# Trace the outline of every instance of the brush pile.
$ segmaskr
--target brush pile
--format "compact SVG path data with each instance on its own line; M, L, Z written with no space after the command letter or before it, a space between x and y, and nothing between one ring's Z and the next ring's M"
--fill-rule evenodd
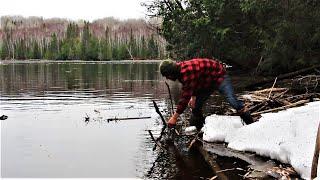
M274 112L302 105L308 102L320 100L320 93L306 93L297 95L293 95L289 92L289 88L272 88L274 87L251 92L248 94L242 96L242 100L245 102L246 106L253 116L257 116L263 113Z

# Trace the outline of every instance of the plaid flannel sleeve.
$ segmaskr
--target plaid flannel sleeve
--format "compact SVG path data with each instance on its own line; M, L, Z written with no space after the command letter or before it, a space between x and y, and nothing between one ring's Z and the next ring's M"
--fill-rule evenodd
M189 86L183 86L182 89L182 94L181 92L180 98L178 103L176 112L181 115L186 108L188 104L193 93L192 87L191 89Z

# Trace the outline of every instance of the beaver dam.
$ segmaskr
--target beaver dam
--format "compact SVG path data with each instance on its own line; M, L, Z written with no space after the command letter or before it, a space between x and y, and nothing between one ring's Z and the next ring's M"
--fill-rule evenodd
M186 148L190 151L195 150L199 152L215 174L209 179L251 178L276 179L303 178L307 179L316 177L318 168L317 163L319 152L319 126L320 94L315 92L317 88L317 79L320 76L311 75L297 78L292 80L293 84L300 86L307 81L308 84L304 84L303 88L306 92L302 94L294 94L290 93L289 88L275 88L277 77L270 88L249 92L241 97L245 101L247 109L252 113L256 122L250 125L244 126L238 115L230 110L223 114L228 115L211 115L206 118L206 123L202 131L194 135L189 136L183 133L183 129L186 129L185 124L181 124L182 131L174 133L177 137L187 136ZM175 146L172 141L162 144L150 134L156 145L162 150L169 151L171 146ZM222 158L231 158L235 159L233 166L220 168L219 161ZM155 107L161 118L163 117ZM311 88L311 92L308 92L308 88ZM168 130L168 134L173 133ZM160 134L160 138L164 134ZM166 150L163 146L167 146Z
M302 176L296 168L275 158L254 154L250 150L239 151L229 147L231 142L204 142L205 134L197 136L184 134L184 128L187 127L188 112L181 117L182 120L177 128L179 135L175 132L171 133L174 141L167 145L165 135L159 140L163 126L161 118L155 110L153 99L159 107L159 110L166 120L170 116L172 105L176 104L181 88L176 83L170 83L172 99L171 103L165 82L158 73L158 63L154 62L133 63L129 62L56 62L52 61L38 62L23 61L23 63L15 62L4 62L0 64L1 81L0 86L1 112L0 116L5 115L1 122L1 176L5 178L129 178L156 179L240 179L247 177L266 176L265 167L276 167L268 178L273 178L278 174L291 174L294 178L293 170L298 172L297 177ZM254 85L256 91L245 92L237 95L246 99L248 107L255 114L256 124L263 118L263 111L280 108L274 112L286 109L290 109L308 104L307 100L318 101L318 86L314 89L311 85L316 80L315 76L308 77L304 74L295 83L290 80L284 83L272 78L266 86ZM205 115L221 115L236 116L220 95L213 94L206 105ZM243 85L239 84L251 78L247 75L243 76L231 75L235 83L235 90L239 93ZM284 125L286 134L294 132ZM157 138L163 149L154 144ZM315 129L304 129L309 132ZM299 101L307 101L300 105ZM267 141L261 137L261 142ZM152 140L149 129L153 136ZM258 92L265 89L265 92Z

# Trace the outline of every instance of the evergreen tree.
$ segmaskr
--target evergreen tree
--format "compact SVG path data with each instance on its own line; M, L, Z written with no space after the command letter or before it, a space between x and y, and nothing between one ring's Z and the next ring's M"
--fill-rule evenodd
M3 40L1 44L0 55L0 59L2 59L3 60L8 58L9 56L9 51L7 43L7 41Z
M89 26L89 22L84 22L84 27L82 32L81 43L81 59L86 60L90 60L88 53L89 52L90 38L91 34L90 33Z
M28 58L31 59L41 59L41 52L37 41L35 40L34 39L31 43L31 46L28 51Z
M45 58L53 60L56 60L57 59L59 54L58 53L58 41L57 37L55 33L54 32L51 36L51 39L47 50L46 51Z
M112 51L110 36L109 27L106 27L105 32L105 36L103 40L101 40L100 45L100 54L101 60L111 60L112 58Z
M87 51L87 59L85 60L98 60L99 58L99 43L97 38L95 37L91 37L89 43L89 45Z
M24 39L18 39L20 40L16 41L14 50L15 50L14 52L16 60L17 59L26 59L26 47Z
M146 59L148 56L147 52L148 52L145 38L146 37L142 36L141 41L139 48L139 57L143 59Z
M148 41L148 55L146 55L150 58L154 59L158 58L158 47L156 43L153 34L150 39Z

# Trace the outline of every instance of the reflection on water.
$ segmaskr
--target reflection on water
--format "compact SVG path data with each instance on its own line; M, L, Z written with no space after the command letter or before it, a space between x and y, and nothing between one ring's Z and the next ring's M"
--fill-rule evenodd
M157 130L161 128L160 121L154 110L151 100L155 99L161 108L165 110L167 94L164 83L158 74L158 63L53 63L31 63L12 63L0 65L1 114L10 116L7 120L1 122L1 177L144 177L148 171L157 155L152 149L153 144L146 130L150 129ZM108 123L104 120L110 118L143 117L152 116L148 119L143 119L112 122ZM90 116L89 123L84 122L86 116Z

